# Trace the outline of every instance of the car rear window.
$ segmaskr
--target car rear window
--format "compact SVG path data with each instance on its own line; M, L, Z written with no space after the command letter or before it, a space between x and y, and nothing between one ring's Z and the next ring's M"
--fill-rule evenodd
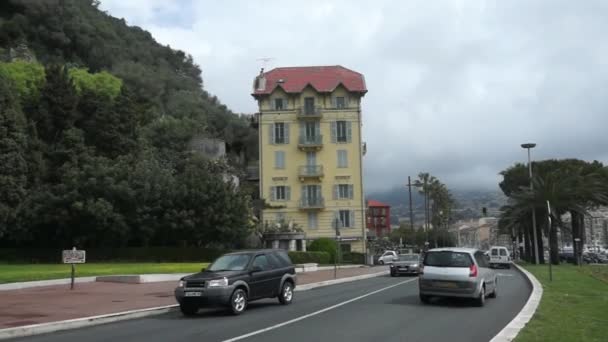
M473 263L469 254L464 252L442 251L431 252L426 253L424 260L424 266L441 267L470 267Z
M500 251L500 255L502 256L506 256L507 255L507 251L505 249L501 249Z
M498 256L498 249L495 248L491 250L491 255L496 256Z

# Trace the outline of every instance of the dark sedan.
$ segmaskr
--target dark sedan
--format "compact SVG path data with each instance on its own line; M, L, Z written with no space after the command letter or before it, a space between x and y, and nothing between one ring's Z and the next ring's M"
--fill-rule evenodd
M401 254L393 262L390 267L390 273L393 277L398 275L405 274L416 275L419 273L420 259L420 254Z

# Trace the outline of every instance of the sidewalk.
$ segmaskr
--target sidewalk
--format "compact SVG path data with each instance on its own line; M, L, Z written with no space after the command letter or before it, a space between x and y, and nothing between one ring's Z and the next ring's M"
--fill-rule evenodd
M76 284L74 290L70 290L68 285L62 285L38 287L16 290L0 291L0 329L86 317L176 304L173 294L176 285L175 281L138 284L129 284L97 282ZM334 270L322 270L317 272L298 273L298 285L314 283L334 279ZM342 269L338 269L337 278L344 278L381 272L387 270L387 267L369 267Z

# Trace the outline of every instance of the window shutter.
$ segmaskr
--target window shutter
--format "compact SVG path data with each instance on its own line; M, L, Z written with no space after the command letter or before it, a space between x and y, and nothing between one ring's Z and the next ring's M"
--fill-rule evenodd
M336 108L337 106L337 104L336 97L333 97L332 95L331 100L331 108Z
M344 104L345 108L349 108L349 103L350 99L349 96L345 95L344 100Z
M338 228L340 228L342 227L342 223L340 219L340 212L339 210L334 212L334 219L331 226L333 230L334 229L337 227L335 225L337 221Z
M315 123L315 136L320 136L321 132L320 134L320 123L321 122L317 121Z
M349 227L354 227L355 225L355 212L356 211L352 210L350 212L350 218Z
M337 129L337 123L334 121L332 121L331 124L331 141L332 143L336 143Z
M347 141L349 144L352 140L352 122L348 121L347 123L346 121L347 129Z
M348 187L348 195L349 199L353 199L354 197L354 185L350 184Z
M348 167L348 162L347 151L345 150L343 150L343 167L346 168Z
M307 199L308 191L307 193L306 185L302 185L301 190L301 198L305 205Z
M269 134L270 144L274 144L275 142L274 136L275 130L275 125L273 122L270 126Z
M284 126L284 137L285 144L289 144L289 123L285 123Z
M305 124L302 122L300 122L299 125L299 135L301 140L300 140L301 142L303 138L304 139L306 133L305 128Z
M280 168L283 169L285 169L286 165L285 157L285 153L283 151L279 151Z
M290 195L290 186L285 186L285 200L289 201L291 200Z
M271 201L275 201L276 199L276 193L275 189L277 189L273 186L271 186L270 189L270 195Z
M335 185L333 186L334 188L333 195L333 199L336 200L339 198L339 185Z

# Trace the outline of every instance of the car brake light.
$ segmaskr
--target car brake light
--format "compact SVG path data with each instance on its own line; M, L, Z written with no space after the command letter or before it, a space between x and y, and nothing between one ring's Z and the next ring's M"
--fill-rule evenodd
M470 267L470 271L469 276L472 277L477 277L478 270L476 265L474 264L473 263Z

